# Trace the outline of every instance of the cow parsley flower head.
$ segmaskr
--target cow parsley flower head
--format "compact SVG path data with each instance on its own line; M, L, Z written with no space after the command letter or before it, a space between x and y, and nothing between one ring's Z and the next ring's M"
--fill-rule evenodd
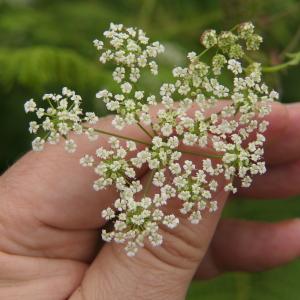
M71 153L76 151L77 146L74 140L70 136L71 132L78 134L82 134L85 130L82 125L82 120L90 124L94 124L98 121L98 117L92 112L88 112L84 115L81 108L81 104L82 100L80 96L66 87L63 87L61 94L45 94L42 99L48 104L48 108L37 108L36 104L33 99L30 100L25 103L25 112L35 112L38 120L38 122L34 121L30 122L29 129L30 133L40 135L32 142L33 150L38 151L42 151L46 142L50 144L58 144L62 136L65 141L65 150ZM91 136L91 131L86 130L87 134Z
M30 121L29 128L30 133L37 135L32 144L34 151L41 151L46 143L56 144L63 138L65 142L65 149L72 153L78 148L71 134L86 134L91 141L97 140L98 136L110 135L107 147L99 146L93 155L84 155L80 160L81 166L93 168L98 178L93 182L94 191L100 191L112 186L118 191L118 196L113 203L102 211L101 217L107 221L112 221L114 225L112 231L102 230L102 239L108 242L125 243L125 250L129 256L134 256L146 241L156 247L163 243L162 227L173 229L180 225L180 218L186 217L192 224L198 224L207 212L212 213L218 209L216 195L222 188L227 192L235 193L240 185L245 188L250 186L254 175L266 173L266 168L263 160L265 139L264 134L269 123L263 118L271 112L271 103L278 98L278 93L269 89L263 81L261 64L249 58L250 52L258 49L263 39L255 33L253 23L244 23L228 31L218 32L214 30L205 31L201 38L202 45L206 48L200 53L192 52L187 54L186 65L175 67L172 72L173 78L172 82L163 82L157 92L149 95L137 85L145 70L156 76L158 72L157 56L165 50L159 42L151 42L143 30L112 23L104 34L104 40L94 40L94 45L100 53L99 61L103 64L109 63L115 65L112 76L118 87L117 91L101 90L95 96L105 103L107 109L115 114L112 124L121 133L109 132L97 127L98 117L94 112L83 113L81 106L82 99L75 92L63 87L62 94L45 94L43 100L48 104L47 108L38 108L33 98L25 103L25 113L35 113L37 121ZM122 129L127 125L132 125L144 135L143 139L122 135ZM178 210L171 213L168 209L175 200L181 202ZM230 80L229 84L225 84L221 76L225 72ZM207 51L211 51L210 59L203 60L202 57ZM140 169L149 171L142 179ZM154 106L158 106L155 113L151 113Z
M118 83L127 82L137 82L140 78L140 71L145 68L148 68L153 75L158 75L158 66L155 59L160 53L164 52L164 46L157 42L151 42L143 30L132 27L128 28L122 25L111 23L109 29L103 33L105 41L94 40L94 44L98 51L99 50L101 54L99 58L99 61L104 64L111 62L115 63L117 66L113 72L113 80Z

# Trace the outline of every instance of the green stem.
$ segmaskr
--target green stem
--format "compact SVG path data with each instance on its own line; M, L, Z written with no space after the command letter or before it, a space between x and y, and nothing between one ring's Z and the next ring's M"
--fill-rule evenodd
M240 25L241 24L237 24L229 30L231 32L235 31Z
M290 66L290 61L287 62L282 64L280 64L273 66L263 67L262 70L264 73L270 73L279 71L284 69Z
M148 179L144 190L143 197L146 197L150 189L152 181L153 181L154 173L155 175L155 170L153 169L150 174L149 179Z
M116 137L121 139L128 140L141 144L149 146L151 146L151 144L147 142L142 141L126 136L121 135L114 133L102 130L93 128L95 131L101 134L112 136ZM197 156L204 158L222 158L222 155L217 155L205 153L199 153L191 151L176 149L180 152L185 154L189 154ZM89 127L82 127L85 129L89 129Z
M199 58L200 58L207 52L211 49L215 47L215 44L214 46L207 48L204 50L198 55L196 56ZM234 27L229 30L230 31L232 32L233 30L234 32L235 28L236 30L239 25L235 25Z
M199 58L200 58L207 52L214 47L209 47L211 48L207 48L204 50L198 55L196 56Z
M151 123L151 128L155 136L158 135L158 134L154 128L153 125L153 123Z
M189 154L201 157L204 158L202 157L213 158L221 158L224 156L222 155L211 154L205 153L200 153L199 151L199 153L187 150L179 150L178 148L178 151L185 154Z
M295 47L296 47L299 42L300 38L300 26L299 26L295 34L288 44L285 48L280 55L281 58L283 59L287 53L288 53L292 52Z
M51 99L50 101L47 97L47 101L49 105L50 105L53 110L56 110L51 101Z
M140 129L147 135L152 139L153 137L140 123L139 121L137 124Z
M110 132L98 129L93 128L95 131L101 134L112 136L116 137L121 139L128 140L138 143L143 144L149 146L150 146L150 144L146 142L135 139L131 137L125 136ZM87 127L82 127L85 129L90 129Z

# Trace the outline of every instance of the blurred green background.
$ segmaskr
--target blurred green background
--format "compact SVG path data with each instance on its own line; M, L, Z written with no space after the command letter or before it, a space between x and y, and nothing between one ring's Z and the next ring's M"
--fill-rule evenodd
M101 115L107 114L103 107L95 98L95 94L99 89L111 86L110 70L104 69L97 61L97 53L92 44L93 39L101 36L102 31L112 22L141 27L154 39L159 40L165 44L168 54L161 59L160 66L161 71L158 80L145 82L149 89L158 85L159 80L168 80L171 68L184 62L185 53L192 50L199 51L199 36L203 30L212 27L220 29L228 29L238 22L250 20L254 21L265 40L264 53L259 56L266 64L275 64L284 61L284 53L300 51L300 0L184 0L80 0L0 0L0 137L0 173L4 171L17 159L29 149L31 140L27 130L28 119L23 110L24 100L33 97L37 99L46 92L57 92L63 86L68 86L83 96L86 108L95 110ZM298 281L300 270L300 262L296 261L286 266L267 272L252 274L227 274L216 279L205 282L193 283L189 291L188 299L219 299L242 300L267 299L295 300L300 299L300 287ZM300 203L297 198L272 201L272 202L241 200L230 203L225 211L224 215L256 220L268 220L272 221L300 216ZM300 75L300 67L298 66L267 78L268 82L281 92L282 102L292 102L300 99L299 79Z

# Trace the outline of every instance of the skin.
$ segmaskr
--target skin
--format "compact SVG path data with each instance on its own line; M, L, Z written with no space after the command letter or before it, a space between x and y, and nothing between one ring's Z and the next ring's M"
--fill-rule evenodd
M197 225L192 225L183 219L181 225L174 230L163 229L165 242L162 247L154 248L147 245L133 258L128 258L124 252L122 246L112 243L101 245L99 228L105 225L100 216L100 211L112 203L117 194L113 189L97 192L92 190L91 183L95 178L94 170L80 167L78 160L86 153L93 154L96 148L107 145L107 138L102 135L100 140L93 143L87 142L85 137L80 137L80 149L73 155L65 153L62 146L50 146L42 153L28 153L0 177L0 298L8 300L46 300L151 299L184 299L189 285L193 278L204 280L229 271L243 271L250 272L261 271L287 263L300 255L300 219L293 219L276 223L254 222L230 219L220 219L222 209L229 195L220 189L215 197L219 204L219 209L216 213L208 215ZM238 196L266 199L290 196L300 194L300 103L290 105L274 104L272 113L268 118L271 124L266 134L267 138L265 158L269 166L266 175L255 177L252 188L239 190ZM134 127L127 127L126 134L139 139L145 139L144 133ZM113 130L110 125L111 119L107 118L101 120L98 126L105 130ZM143 182L149 175L148 170L142 170L140 177ZM185 156L184 159L192 159L197 164L202 163L199 158ZM173 206L168 210L173 211L178 204L175 200ZM218 178L221 185L224 179Z

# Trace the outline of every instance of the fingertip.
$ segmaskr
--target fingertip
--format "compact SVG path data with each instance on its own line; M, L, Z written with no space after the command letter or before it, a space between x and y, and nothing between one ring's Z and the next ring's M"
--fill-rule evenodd
M279 139L282 135L286 129L289 123L288 121L289 119L289 112L286 105L283 104L278 102L274 102L272 105L272 110L271 114L266 117L266 121L268 121L270 125L269 126L266 135L268 141L267 146L271 145Z
M299 257L300 255L300 219L294 219L286 220L276 223L271 223L229 219L225 219L220 223L212 244L214 251L214 262L219 267L218 271L242 271L253 272L262 271L285 264Z
M286 105L286 109L289 115L289 124L291 128L294 132L300 132L300 121L299 123L300 115L300 103L292 103Z
M299 120L300 116L300 103L286 104L274 103L272 112L267 119L270 123L270 125L265 135L267 139L265 157L269 164L281 164L293 161L298 160L300 156L300 124ZM276 144L276 147L273 145Z
M300 254L300 218L294 218L284 221L283 221L280 223L282 231L286 232L285 233L285 237L287 234L288 240L290 240L292 242L297 242L297 243L299 246L299 256Z

